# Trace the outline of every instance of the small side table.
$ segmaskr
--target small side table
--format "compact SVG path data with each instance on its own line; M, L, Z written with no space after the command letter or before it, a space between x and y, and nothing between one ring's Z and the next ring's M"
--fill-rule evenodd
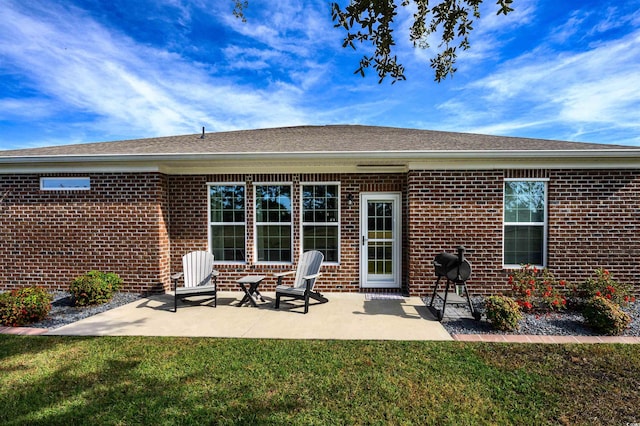
M264 299L258 290L259 284L267 277L260 275L250 275L242 278L237 281L237 282L242 289L245 294L238 305L238 307L242 306L246 303L251 303L252 306L257 307L256 301L253 298L258 299L264 302Z

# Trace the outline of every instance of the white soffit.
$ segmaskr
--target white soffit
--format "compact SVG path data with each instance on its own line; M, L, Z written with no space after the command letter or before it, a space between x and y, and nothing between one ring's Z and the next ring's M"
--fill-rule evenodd
M0 173L89 172L158 172L170 174L227 173L259 172L264 173L300 172L329 173L378 173L405 172L409 170L537 168L571 169L582 168L640 168L640 150L625 149L597 150L495 151L406 151L358 152L249 153L189 154L88 155L84 156L54 156L0 157Z

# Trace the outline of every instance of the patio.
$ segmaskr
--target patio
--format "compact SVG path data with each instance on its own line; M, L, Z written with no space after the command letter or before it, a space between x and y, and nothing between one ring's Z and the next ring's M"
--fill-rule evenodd
M258 307L237 306L242 296L241 292L218 292L218 306L214 308L205 303L201 305L184 303L179 304L177 313L173 313L173 294L151 296L45 333L51 335L101 336L109 335L217 337L240 338L326 339L375 340L453 340L418 297L399 297L385 298L370 295L346 293L327 293L329 302L324 304L312 304L307 315L302 314L302 303L282 303L279 310L273 309L275 293L263 293L266 303L258 303Z

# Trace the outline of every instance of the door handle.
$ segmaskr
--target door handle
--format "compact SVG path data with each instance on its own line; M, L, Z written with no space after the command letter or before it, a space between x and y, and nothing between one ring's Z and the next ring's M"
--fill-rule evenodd
M368 238L365 237L365 235L362 235L362 245L365 245L365 242L368 241Z

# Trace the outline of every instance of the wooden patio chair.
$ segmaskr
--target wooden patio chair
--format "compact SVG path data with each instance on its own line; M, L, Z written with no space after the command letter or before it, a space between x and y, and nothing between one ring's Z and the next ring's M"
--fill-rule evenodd
M183 265L183 272L178 273L171 276L174 283L174 312L177 312L177 303L178 299L183 300L188 297L199 296L213 296L201 301L209 301L213 299L215 308L217 305L217 281L218 271L213 269L214 255L207 251L195 251L184 255L182 259ZM184 282L184 286L178 287L178 282L182 278Z
M274 274L278 279L278 284L276 288L276 297L275 308L279 310L280 300L283 297L293 299L304 300L304 313L308 313L309 304L309 300L313 299L323 304L329 301L318 292L313 290L317 278L321 275L319 271L324 257L322 253L318 251L307 251L302 254L296 270L287 272ZM295 273L295 278L292 286L282 285L283 277Z

